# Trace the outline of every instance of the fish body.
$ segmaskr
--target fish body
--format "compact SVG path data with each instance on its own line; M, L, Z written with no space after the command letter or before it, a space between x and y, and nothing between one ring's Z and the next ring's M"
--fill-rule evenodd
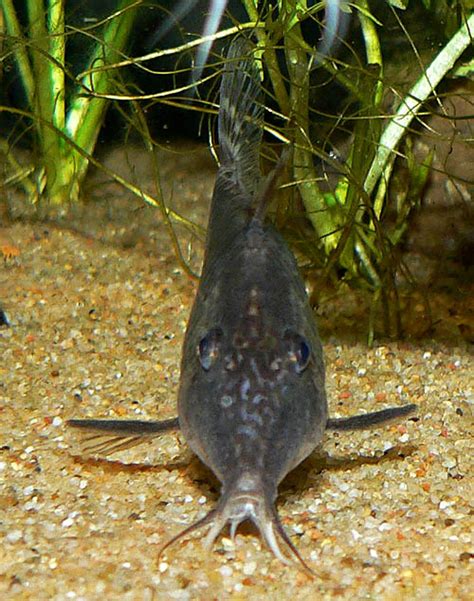
M261 206L267 199L261 189L264 184L258 164L262 125L258 72L247 41L238 40L231 46L221 85L219 121L220 162L213 196L202 276L185 335L178 400L179 423L186 440L194 451L213 471L222 483L221 500L213 518L216 533L227 521L234 527L246 517L254 521L270 544L281 530L274 508L278 485L285 475L305 458L321 441L327 423L327 404L325 392L323 353L314 318L295 260L282 237L266 219Z
M285 243L271 225L255 224L251 222L231 240L225 252L206 266L189 322L184 344L178 400L178 411L181 430L192 448L223 482L229 478L229 472L258 470L261 476L277 485L286 474L311 452L320 441L326 427L327 415L322 348L303 284L292 256Z

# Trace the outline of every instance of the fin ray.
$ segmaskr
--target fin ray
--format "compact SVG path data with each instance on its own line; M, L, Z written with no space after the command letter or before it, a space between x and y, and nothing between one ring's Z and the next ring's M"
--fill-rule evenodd
M65 425L80 431L81 449L85 454L101 454L106 456L110 454L135 447L164 433L180 429L178 417L160 421L92 419L72 419L67 421Z
M399 418L409 415L417 410L417 404L410 404L399 407L392 407L380 411L343 418L330 418L327 422L326 428L330 430L344 431L357 430L369 428L384 424Z

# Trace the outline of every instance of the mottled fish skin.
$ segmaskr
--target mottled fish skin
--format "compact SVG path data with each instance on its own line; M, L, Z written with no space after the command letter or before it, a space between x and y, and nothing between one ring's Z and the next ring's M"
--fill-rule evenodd
M225 484L230 470L255 469L275 487L287 473L311 452L320 441L326 427L327 413L322 350L311 309L293 257L282 239L272 226L251 223L235 236L223 253L206 263L186 334L183 352L178 403L180 427L191 447Z
M219 120L220 164L212 201L203 271L184 340L178 401L180 428L192 449L213 471L222 483L222 497L213 522L235 524L247 518L255 522L276 553L266 529L281 535L280 527L271 516L276 516L273 507L279 481L321 442L328 416L325 391L323 353L312 311L293 256L281 236L266 219L256 203L264 201L259 193L262 182L258 161L262 127L258 73L248 40L239 39L231 45L221 87Z

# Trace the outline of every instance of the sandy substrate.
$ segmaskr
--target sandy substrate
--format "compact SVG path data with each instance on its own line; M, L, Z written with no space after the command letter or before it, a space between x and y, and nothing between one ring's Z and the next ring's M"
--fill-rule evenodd
M242 527L233 543L224 532L210 552L203 551L199 534L186 539L158 558L160 545L215 506L219 487L209 472L193 457L180 434L169 434L142 447L105 458L84 458L64 422L70 417L98 417L162 419L174 416L182 338L196 285L182 274L157 216L151 218L153 237L142 235L143 211L118 226L104 220L84 234L82 220L73 231L41 223L11 225L0 230L2 242L20 250L1 267L0 300L12 327L0 327L0 598L5 599L203 599L295 599L472 600L473 578L473 442L472 438L473 364L467 343L454 332L452 339L377 344L369 350L361 339L349 343L346 336L327 335L329 307L323 307L328 391L332 416L343 416L411 402L419 404L417 416L377 430L347 434L328 433L322 448L284 480L277 506L288 534L315 573L313 580L295 567L284 566L274 558L251 527ZM183 211L197 196L209 199L213 169L206 161L183 204ZM194 265L199 266L200 246L195 240ZM198 217L205 219L205 205Z

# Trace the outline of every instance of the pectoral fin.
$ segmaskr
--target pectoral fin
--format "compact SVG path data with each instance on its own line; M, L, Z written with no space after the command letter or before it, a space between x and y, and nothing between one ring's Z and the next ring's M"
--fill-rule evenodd
M399 407L394 407L375 412L343 418L330 418L327 423L326 428L332 430L343 431L347 431L365 429L386 423L408 415L414 412L417 408L417 404L410 404Z
M82 450L87 453L100 454L106 455L133 447L164 433L180 429L178 417L160 421L128 420L90 419L71 419L66 422L68 426L82 431Z

